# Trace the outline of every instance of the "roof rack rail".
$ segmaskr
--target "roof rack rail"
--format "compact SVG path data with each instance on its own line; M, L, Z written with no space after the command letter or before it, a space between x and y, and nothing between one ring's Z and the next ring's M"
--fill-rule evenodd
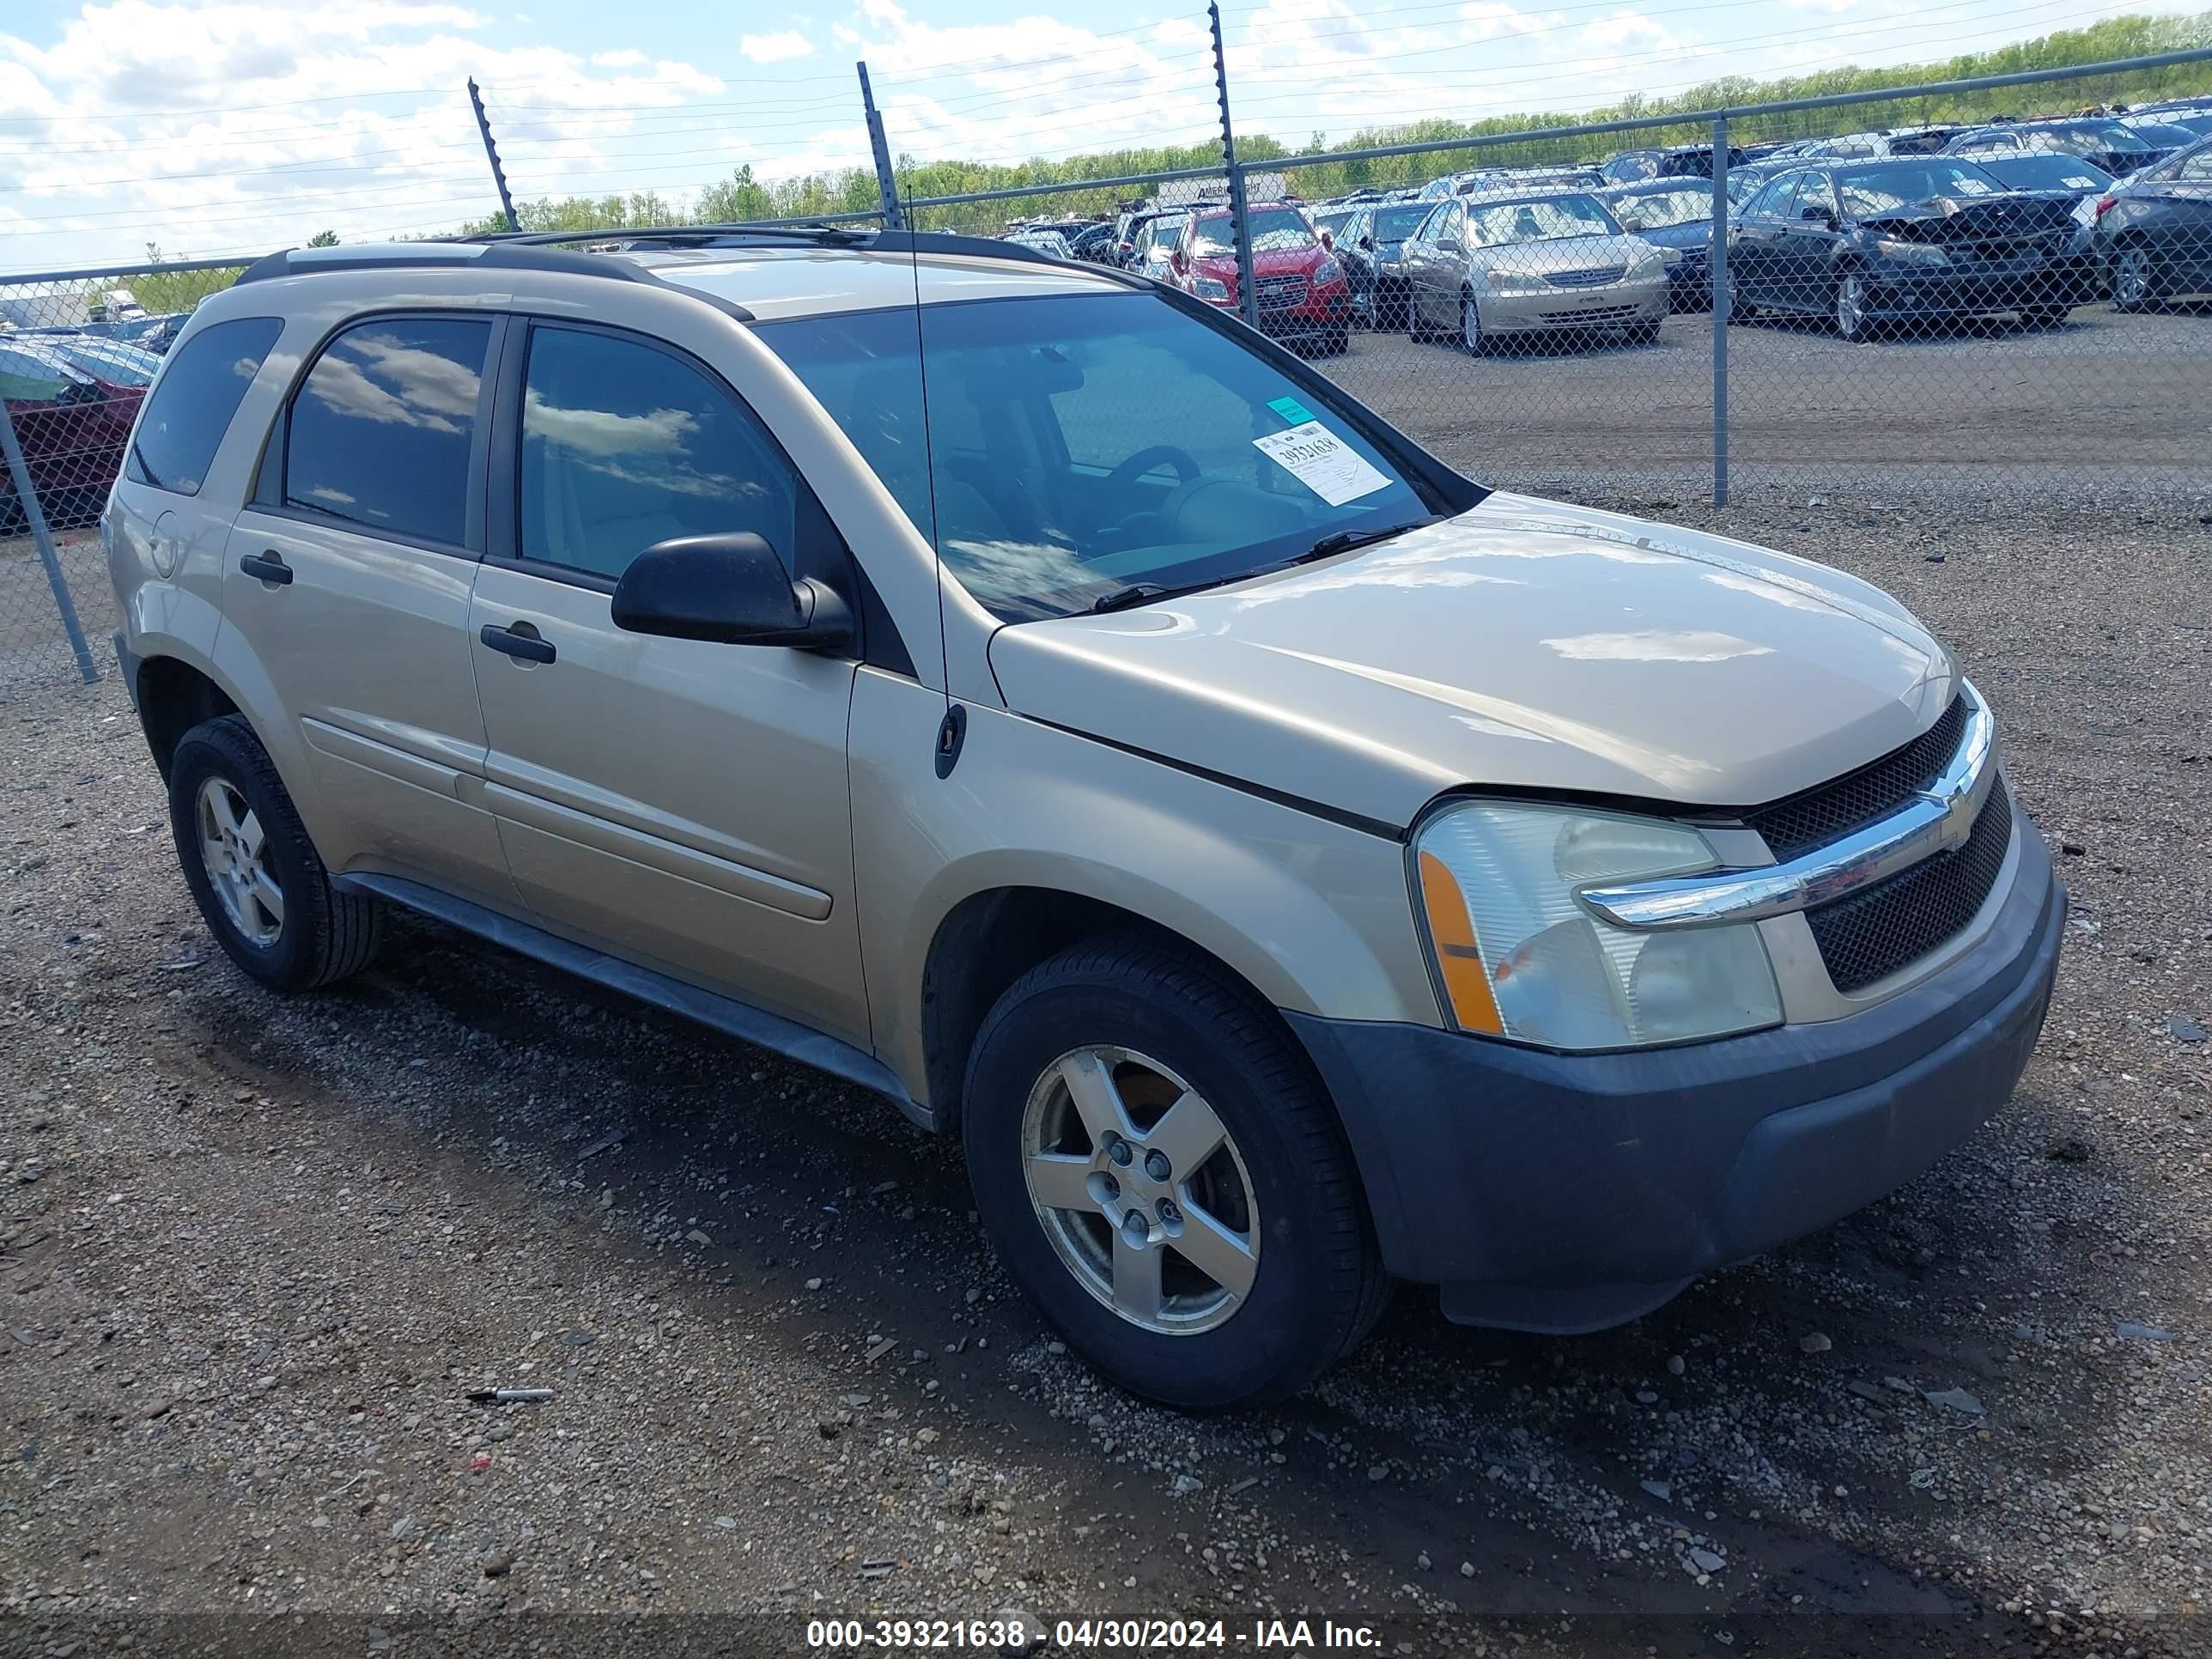
M704 223L699 224L635 228L605 228L538 232L491 232L456 239L463 242L526 246L554 246L575 243L654 243L703 246L716 241L731 246L738 236L763 244L790 242L845 245L860 241L876 234L872 228L858 229L836 225L750 225L740 223Z
M382 246L283 250L251 263L234 280L233 286L289 276L334 271L415 268L534 270L643 282L659 281L643 267L602 259L556 247L515 246L435 240Z

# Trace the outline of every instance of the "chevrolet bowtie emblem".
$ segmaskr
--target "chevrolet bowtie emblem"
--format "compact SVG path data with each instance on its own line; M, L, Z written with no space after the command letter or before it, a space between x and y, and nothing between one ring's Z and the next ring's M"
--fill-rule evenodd
M1931 791L1918 792L1921 798L1945 810L1941 823L1941 843L1942 850L1954 853L1964 846L1971 835L1974 818L1971 790L1963 788L1949 794Z

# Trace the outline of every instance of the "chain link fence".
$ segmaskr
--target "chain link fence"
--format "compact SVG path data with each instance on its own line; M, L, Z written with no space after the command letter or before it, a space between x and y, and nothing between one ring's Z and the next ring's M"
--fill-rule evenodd
M86 615L106 591L97 525L143 398L177 331L202 298L230 284L243 264L234 262L64 272L0 283L0 700L73 674L89 682L101 672L101 658L91 641L106 632Z
M1170 282L1276 336L1462 470L1487 483L1577 499L1802 501L1999 514L2042 501L2212 509L2212 48L2112 64L1248 162L1240 214L1228 171L1194 168L899 200L885 135L873 126L884 223L1006 236ZM105 592L96 522L160 356L201 298L234 280L239 261L0 277L0 368L9 460L0 481L0 690L100 672L79 613Z
M1587 498L1802 499L2001 510L2029 496L2212 506L2212 53L2200 50L2133 62L1721 111L1251 163L1247 248L1240 248L1226 175L1157 174L1020 196L1006 191L903 203L917 228L1060 235L1073 253L1144 272L1243 313L1241 253L1250 252L1257 323L1470 475L1496 485Z

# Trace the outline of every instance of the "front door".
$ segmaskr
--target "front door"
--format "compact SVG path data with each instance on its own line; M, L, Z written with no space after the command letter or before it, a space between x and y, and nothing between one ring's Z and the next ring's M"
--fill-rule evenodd
M1783 222L1776 250L1786 299L1792 304L1826 313L1832 307L1836 280L1838 249L1841 242L1839 206L1832 181L1826 173L1807 173L1796 198L1790 216Z
M293 790L321 854L334 872L367 872L413 878L505 910L515 908L495 823L483 802L485 744L467 626L483 521L482 478L489 352L501 322L483 316L402 313L356 321L332 337L296 390L273 434L253 497L231 527L224 564L224 629L234 630L298 726L309 773Z
M812 1025L866 1048L871 1040L860 964L845 754L854 661L785 648L649 637L617 629L610 618L614 582L644 548L678 535L753 530L790 561L805 537L831 532L782 451L727 385L699 362L636 336L578 325L516 322L502 382L490 550L475 588L469 634L489 747L486 772L514 882L524 900L553 931Z

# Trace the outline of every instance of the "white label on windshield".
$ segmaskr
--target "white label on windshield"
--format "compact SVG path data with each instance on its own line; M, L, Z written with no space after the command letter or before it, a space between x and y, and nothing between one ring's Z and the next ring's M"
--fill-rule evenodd
M1316 421L1309 421L1288 430L1253 439L1253 444L1332 506L1340 506L1389 486L1391 481L1342 441Z

